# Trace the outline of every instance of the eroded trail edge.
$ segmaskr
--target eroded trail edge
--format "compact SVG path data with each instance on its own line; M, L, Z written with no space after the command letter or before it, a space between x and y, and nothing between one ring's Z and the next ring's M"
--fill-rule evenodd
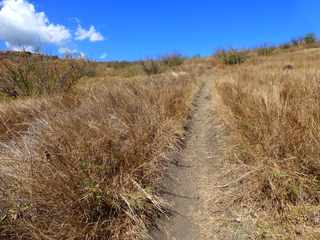
M245 227L239 220L239 216L230 208L220 206L222 205L227 206L223 202L222 196L227 189L216 188L216 186L222 185L230 180L226 173L229 169L223 158L224 140L224 126L215 118L213 93L214 75L207 75L202 77L203 85L198 96L195 101L193 114L189 126L189 130L186 139L186 145L182 152L176 156L169 170L168 176L164 184L165 186L166 197L172 206L173 215L160 221L160 230L153 234L153 239L158 240L178 240L235 239L247 239Z

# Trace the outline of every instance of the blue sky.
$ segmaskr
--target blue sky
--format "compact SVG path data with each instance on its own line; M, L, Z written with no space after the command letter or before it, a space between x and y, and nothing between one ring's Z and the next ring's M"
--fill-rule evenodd
M190 56L198 54L209 55L219 48L239 47L239 48L259 46L265 43L280 43L309 32L314 32L320 34L320 1L312 0L297 0L241 1L231 0L227 1L199 0L195 1L169 0L154 1L146 0L135 1L105 0L78 1L74 0L63 1L59 0L34 0L28 2L33 5L36 12L44 12L50 23L62 25L71 33L68 39L61 44L57 39L41 43L41 47L51 54L57 54L58 49L68 49L82 53L90 58L99 59L104 56L104 60L132 60L158 56L172 52L178 52ZM88 32L90 27L94 26L96 33L104 38L92 42L89 37L76 40L74 36L80 24L83 30ZM1 48L6 48L5 41L8 34L1 38L1 31L0 29ZM28 0L5 0L9 1L21 1L26 2Z

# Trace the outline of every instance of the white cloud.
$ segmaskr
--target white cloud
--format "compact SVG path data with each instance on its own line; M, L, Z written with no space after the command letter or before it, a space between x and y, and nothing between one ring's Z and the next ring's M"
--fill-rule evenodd
M71 35L69 30L65 26L57 24L51 24L44 12L36 12L34 5L33 5L26 0L3 0L0 4L0 40L5 41L8 47L14 50L28 49L31 50L41 46L43 44L51 44L60 45L70 39Z
M13 47L9 42L5 42L6 47L11 50L14 51L24 51L33 52L37 49L35 47L31 46L23 45L17 46L13 45Z
M75 49L71 49L66 47L62 47L58 49L58 52L63 55L68 54L75 54L79 52Z
M109 56L108 55L107 53L103 53L102 55L101 53L100 59L105 59Z
M78 40L85 40L87 39L92 42L103 41L104 39L103 35L100 33L96 31L95 27L91 25L89 29L88 30L84 29L79 23L77 30L75 34L76 35L75 39Z
M76 49L71 49L66 47L62 47L58 49L59 54L67 56L70 56L78 58L86 58L86 56L83 52L79 51Z
M79 57L83 59L85 59L86 58L86 54L82 52L79 52Z

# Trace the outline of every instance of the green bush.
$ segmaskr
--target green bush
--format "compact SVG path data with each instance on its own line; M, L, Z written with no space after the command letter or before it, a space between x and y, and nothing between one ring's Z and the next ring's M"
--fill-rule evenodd
M232 49L233 50L225 51L227 50L218 51L215 56L217 57L217 59L227 65L235 65L240 64L246 61L248 58L247 54L244 52Z
M292 39L289 43L284 44L281 46L286 46L286 48L287 49L293 47L310 47L315 46L315 45L318 41L316 35L313 33L309 33L304 36ZM285 47L281 47L284 48L285 48Z
M310 33L306 35L303 37L303 40L304 44L308 45L315 44L317 42L317 38L315 34L314 33Z

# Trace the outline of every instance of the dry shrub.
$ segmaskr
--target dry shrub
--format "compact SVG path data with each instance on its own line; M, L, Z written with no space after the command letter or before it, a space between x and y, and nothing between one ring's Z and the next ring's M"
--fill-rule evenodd
M300 215L292 218L295 209L308 205L320 214L320 209L316 210L320 202L320 158L320 71L316 69L317 61L308 61L308 68L305 61L311 56L301 56L292 60L295 67L290 70L282 70L286 63L277 64L279 59L275 58L269 62L256 65L249 65L231 69L228 73L227 81L221 81L218 85L218 89L224 103L230 111L226 121L232 130L236 146L233 152L233 156L237 156L244 163L257 170L246 179L245 183L249 190L245 194L245 199L255 200L260 209L270 210L280 216L280 222L287 224L305 224L314 226L312 218L308 217L306 212L300 211Z
M62 93L70 90L81 77L94 75L95 69L94 63L89 63L84 60L68 59L63 60L41 55L23 54L13 59L8 57L0 61L0 92L8 97L31 96L48 95L56 93Z
M185 62L186 58L184 57L180 54L176 53L172 53L165 56L161 57L161 62L168 67L172 68L180 66Z
M188 114L195 88L195 82L187 76L181 78L163 77L139 80L111 82L105 86L100 86L87 90L86 94L80 98L80 104L62 114L54 115L43 112L37 116L29 126L28 132L14 143L9 142L1 147L0 166L0 239L131 239L139 239L146 237L147 229L153 222L154 216L162 212L162 203L156 189L157 183L161 177L166 152L173 149L183 132L183 125Z
M234 49L229 49L231 50L220 50L216 52L214 56L221 62L224 64L229 65L238 65L243 63L248 60L249 57L247 51L242 51Z
M142 61L141 64L142 67L144 72L148 75L152 75L159 74L163 72L164 72L164 67L162 63L158 60L154 59L147 59L149 60Z
M153 75L162 73L168 70L173 70L178 67L182 65L186 60L186 58L181 55L177 53L171 53L173 54L168 54L159 58L151 58L141 62L140 63L142 67L144 72L148 75Z

